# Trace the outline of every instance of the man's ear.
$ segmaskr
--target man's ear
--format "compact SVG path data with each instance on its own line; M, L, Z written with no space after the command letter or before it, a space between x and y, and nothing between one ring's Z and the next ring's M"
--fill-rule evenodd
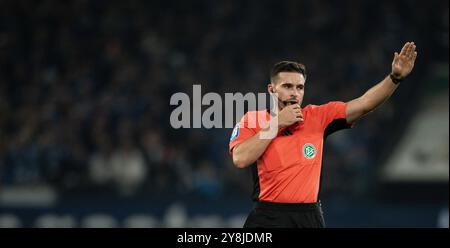
M271 83L269 83L267 87L268 87L268 92L270 93L274 93L274 85Z

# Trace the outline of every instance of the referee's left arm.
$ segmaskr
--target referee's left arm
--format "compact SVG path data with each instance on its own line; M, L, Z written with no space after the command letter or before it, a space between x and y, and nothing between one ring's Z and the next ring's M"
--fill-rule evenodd
M392 72L379 83L370 89L362 96L348 102L346 109L346 119L349 124L353 123L380 105L390 97L397 88L400 81L402 81L412 70L417 56L416 45L412 42L407 42L404 46L399 54L395 52L392 64Z

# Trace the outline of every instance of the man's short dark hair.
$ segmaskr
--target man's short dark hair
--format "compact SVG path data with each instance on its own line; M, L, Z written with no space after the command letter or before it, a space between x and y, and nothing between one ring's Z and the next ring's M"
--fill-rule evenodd
M275 77L280 73L283 72L296 72L302 74L306 80L307 75L306 72L306 68L303 64L292 61L282 61L277 63L273 66L273 67L271 71L271 82L273 82Z

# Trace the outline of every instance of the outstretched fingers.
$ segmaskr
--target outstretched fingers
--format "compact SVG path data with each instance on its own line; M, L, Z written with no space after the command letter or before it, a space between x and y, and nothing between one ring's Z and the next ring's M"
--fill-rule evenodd
M397 59L398 57L405 58L408 60L415 60L415 59L417 55L415 42L407 42L403 47L400 53L394 56L394 59Z
M400 54L398 54L402 56L406 55L409 45L409 42L405 43L405 44L401 50Z
M412 59L414 55L416 47L414 43L413 41L412 44L411 42L407 52L407 55L406 55L408 59Z

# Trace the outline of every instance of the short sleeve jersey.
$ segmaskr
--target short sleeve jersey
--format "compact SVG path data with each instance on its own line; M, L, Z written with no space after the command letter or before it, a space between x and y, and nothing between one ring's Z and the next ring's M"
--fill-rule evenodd
M257 201L292 203L313 203L318 201L322 164L323 147L324 139L330 134L338 130L352 127L346 121L346 102L330 102L323 105L307 105L302 111L304 122L295 124L280 130L277 135L268 146L263 154L252 167L254 177L254 189L253 198ZM247 112L233 130L229 145L230 154L233 155L233 148L255 135L261 130L261 125L257 120L263 116L268 119L270 115L267 110Z

